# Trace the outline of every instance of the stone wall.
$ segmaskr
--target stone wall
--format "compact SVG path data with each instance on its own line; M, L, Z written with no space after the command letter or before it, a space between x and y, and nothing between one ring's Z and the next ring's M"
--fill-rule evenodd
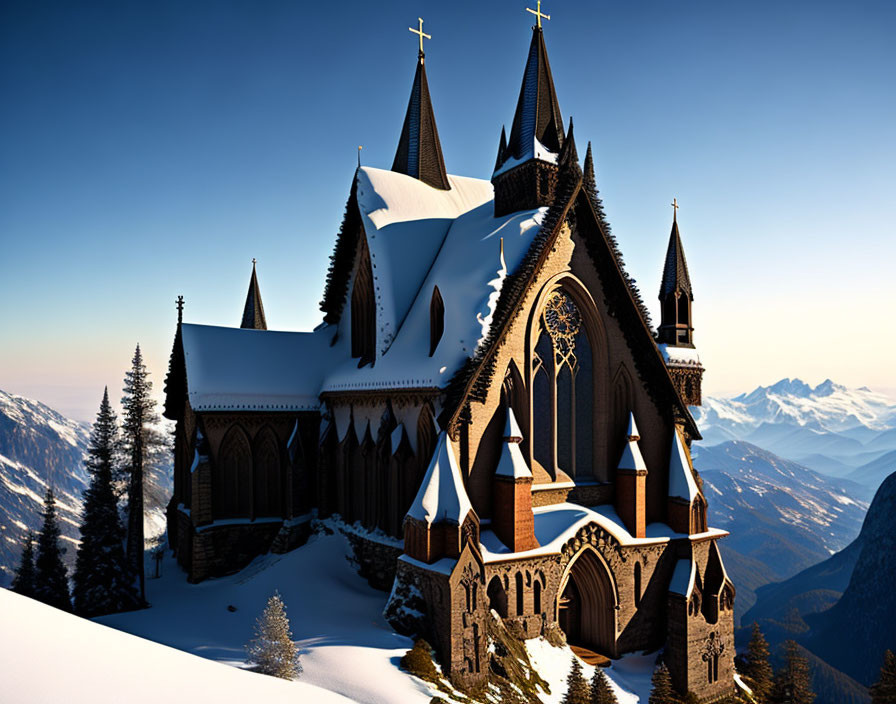
M364 577L373 588L388 592L392 588L395 580L398 561L399 556L403 553L402 547L389 538L378 540L376 535L370 534L366 536L356 531L348 529L343 531L351 545L360 576Z

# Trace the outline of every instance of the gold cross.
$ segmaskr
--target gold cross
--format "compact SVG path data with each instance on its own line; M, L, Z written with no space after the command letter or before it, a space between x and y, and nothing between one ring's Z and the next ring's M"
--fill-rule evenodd
M681 206L678 206L676 198L673 198L673 203L671 204L673 208L673 220L677 222L677 209Z
M423 19L418 17L418 29L408 28L410 32L419 35L419 52L421 56L424 54L424 47L423 42L424 38L431 39L431 35L427 34L423 32Z
M541 0L537 0L537 9L533 10L529 8L525 10L535 15L537 19L537 27L540 28L542 27L541 19L544 18L549 20L551 19L550 15L544 14L542 13L540 8L541 4Z

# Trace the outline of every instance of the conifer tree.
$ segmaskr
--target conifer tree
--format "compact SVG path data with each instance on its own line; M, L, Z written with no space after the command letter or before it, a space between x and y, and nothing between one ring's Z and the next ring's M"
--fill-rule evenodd
M62 551L59 544L60 533L57 520L54 495L52 489L48 487L45 498L42 529L38 537L38 548L35 564L35 598L51 606L70 612L71 608L67 571L62 559Z
M651 682L651 692L649 697L648 704L670 704L679 702L672 684L670 673L665 663L661 663L655 668Z
M578 657L573 656L573 663L567 678L567 690L562 700L562 704L590 704L590 692L588 683L584 678L582 669Z
M285 607L279 595L276 591L269 599L261 616L257 619L254 631L254 638L246 645L247 659L249 663L255 665L256 671L285 679L294 679L301 671L297 649L292 637Z
M817 696L812 689L807 659L800 653L798 645L793 640L789 640L784 643L785 655L783 666L776 672L772 689L771 700L774 704L812 704Z
M890 649L885 652L879 680L870 688L871 698L871 704L896 704L896 656Z
M92 431L88 454L85 464L91 476L90 484L85 493L80 531L82 536L76 559L73 594L74 608L77 613L90 617L136 608L139 603L123 548L124 531L118 511L118 504L113 485L113 476L118 438L117 418L110 404L106 388Z
M155 411L156 402L151 396L152 386L138 343L132 362L131 369L126 373L122 401L123 412L122 437L124 456L124 474L127 486L127 525L126 556L129 568L134 576L140 601L145 604L144 562L143 558L144 546L143 516L144 512L144 471L147 458L160 441L158 433L154 426L160 421Z
M590 700L591 704L618 704L618 701L603 670L599 667L595 667L595 671L592 679L590 688L591 696Z
M20 562L13 579L11 586L12 591L31 598L35 598L35 576L34 553L34 537L33 532L29 531L25 539Z
M740 668L742 674L751 690L756 704L767 704L771 692L773 680L773 672L769 662L769 646L762 633L758 624L754 622L752 626L752 633L745 658L745 662Z

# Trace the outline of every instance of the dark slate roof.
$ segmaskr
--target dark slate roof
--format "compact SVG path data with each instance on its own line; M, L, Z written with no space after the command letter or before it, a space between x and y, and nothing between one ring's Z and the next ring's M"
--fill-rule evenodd
M450 188L439 139L426 76L424 56L420 53L409 102L398 146L392 167L393 171L411 176L435 188L446 190Z
M504 160L511 156L520 160L532 151L533 139L537 139L549 150L558 153L564 142L563 124L546 49L542 29L535 26L518 101Z
M661 300L678 291L684 292L693 300L693 295L685 256L680 236L676 218L673 223L668 246L659 297Z
M267 325L255 268L255 263L253 259L253 268L245 305L242 320L240 327L246 329L250 329L267 330Z

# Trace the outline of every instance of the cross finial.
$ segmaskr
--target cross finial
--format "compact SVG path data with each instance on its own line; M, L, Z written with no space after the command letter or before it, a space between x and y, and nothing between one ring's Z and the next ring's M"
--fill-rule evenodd
M537 24L537 28L540 29L542 28L542 18L549 20L551 19L550 15L544 14L541 11L541 0L537 0L537 9L533 10L530 8L526 8L526 10L536 16Z
M673 221L677 223L677 210L680 206L677 203L677 199L673 197L673 202L671 205L673 208Z
M177 309L178 313L178 324L182 323L183 312L184 304L184 298L182 295L178 295L176 302Z
M252 259L253 269L256 267L257 259L253 257Z
M358 166L360 169L361 163L361 152L364 146L360 145L357 148L357 152Z
M431 35L427 34L423 32L423 19L418 17L418 29L408 28L410 32L419 35L419 57L423 59L424 53L424 43L423 45L424 38L431 39Z

